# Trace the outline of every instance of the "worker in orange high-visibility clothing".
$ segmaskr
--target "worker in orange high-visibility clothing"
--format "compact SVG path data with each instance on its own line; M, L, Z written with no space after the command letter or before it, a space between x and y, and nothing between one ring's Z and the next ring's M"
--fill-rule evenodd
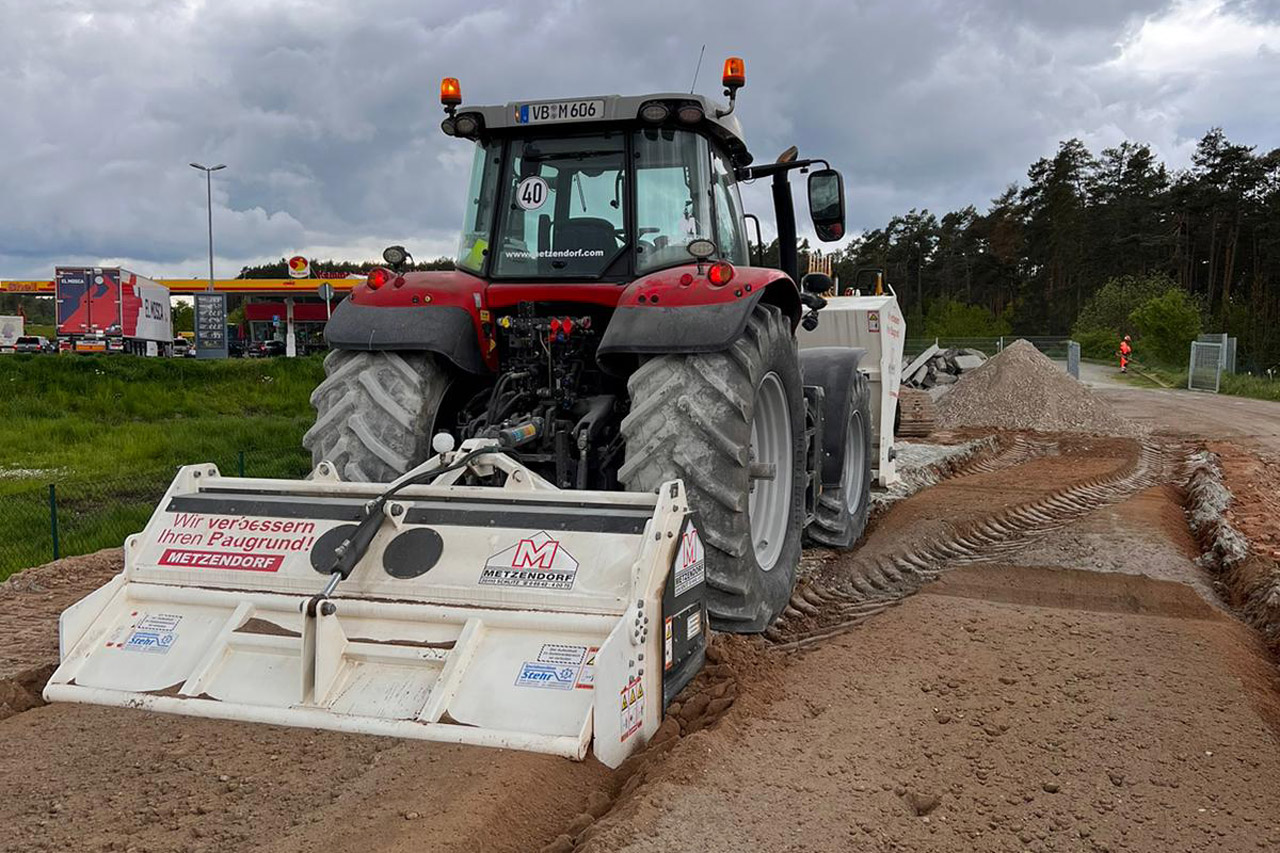
M1120 345L1119 353L1120 365L1120 373L1127 373L1127 365L1132 356L1131 338L1129 335L1125 335Z

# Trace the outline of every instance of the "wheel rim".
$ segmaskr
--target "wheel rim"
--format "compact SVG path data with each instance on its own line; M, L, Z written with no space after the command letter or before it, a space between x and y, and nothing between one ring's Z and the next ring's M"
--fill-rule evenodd
M793 473L793 444L790 412L782 382L776 373L770 372L762 380L757 390L751 426L750 450L751 462L774 467L773 479L752 479L748 510L754 555L761 570L770 571L778 561L790 525Z
M845 452L841 483L847 509L852 514L857 512L861 498L866 468L866 450L863 438L863 425L861 411L855 411L849 419L845 441Z

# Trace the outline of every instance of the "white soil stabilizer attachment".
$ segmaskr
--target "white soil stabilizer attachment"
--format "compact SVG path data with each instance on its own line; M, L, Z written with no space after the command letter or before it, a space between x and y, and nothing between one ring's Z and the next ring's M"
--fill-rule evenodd
M865 296L831 296L820 312L820 322L814 330L797 330L797 341L801 349L824 347L855 347L867 350L858 368L868 377L872 410L873 475L879 486L886 487L899 481L894 450L894 426L898 403L906 327L895 294Z
M324 462L307 481L227 478L209 464L182 468L145 529L127 541L125 571L61 615L61 664L44 690L46 700L94 703L208 717L531 750L582 759L592 745L600 761L614 767L656 731L666 703L702 666L705 648L704 551L680 481L665 483L656 494L559 490L485 440L434 457L393 484L343 483ZM459 485L465 473L497 485Z

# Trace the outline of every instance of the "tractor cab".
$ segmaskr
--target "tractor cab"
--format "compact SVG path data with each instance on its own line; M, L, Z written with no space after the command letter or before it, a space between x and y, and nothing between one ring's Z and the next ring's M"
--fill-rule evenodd
M461 90L455 78L445 78L441 95L447 114L441 126L446 135L472 140L476 146L456 266L493 282L544 280L627 282L655 271L693 263L688 246L707 240L715 247L711 259L748 266L751 256L738 182L744 179L808 168L810 161L796 161L793 155L778 164L755 169L733 109L737 90L745 81L741 59L728 60L724 79L727 107L699 94L668 93L634 96L607 95L556 101L514 102L501 106L461 107ZM822 240L843 237L843 194L838 173L828 168L811 175L811 209ZM788 191L779 224L795 232Z

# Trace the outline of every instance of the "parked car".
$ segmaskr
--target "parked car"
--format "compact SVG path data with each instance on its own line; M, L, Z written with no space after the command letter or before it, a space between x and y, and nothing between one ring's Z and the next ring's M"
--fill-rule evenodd
M250 357L269 357L284 356L286 353L286 347L284 341L272 340L254 342L251 346L248 353Z
M19 353L53 353L57 351L57 347L46 338L42 336L19 336L14 343L14 352Z
M185 357L191 354L193 348L188 340L183 337L177 337L173 339L172 348L172 355L175 357Z

